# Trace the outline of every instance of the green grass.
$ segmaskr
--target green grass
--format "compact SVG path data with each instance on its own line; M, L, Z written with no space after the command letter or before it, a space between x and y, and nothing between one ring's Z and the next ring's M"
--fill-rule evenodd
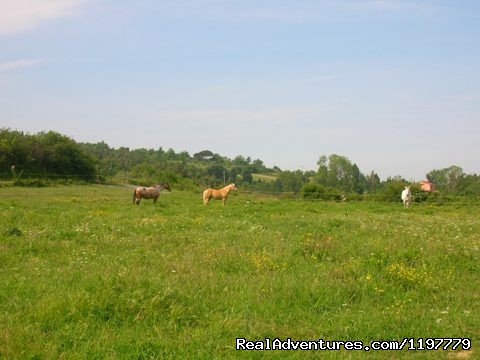
M138 206L132 205L132 188L94 185L44 188L0 188L0 359L168 359L305 358L396 359L406 358L431 359L479 356L480 322L480 218L475 204L420 205L404 210L402 204L310 202L258 198L238 192L230 197L224 209L219 201L203 207L200 193L174 191L162 194L157 205L145 200ZM447 351L356 352L288 351L260 352L235 351L236 337L258 340L274 338L301 340L401 340L406 337L467 337L473 340L473 351L466 353Z
M253 173L252 176L253 180L255 181L274 182L277 178L277 176L276 175L262 174L257 173Z

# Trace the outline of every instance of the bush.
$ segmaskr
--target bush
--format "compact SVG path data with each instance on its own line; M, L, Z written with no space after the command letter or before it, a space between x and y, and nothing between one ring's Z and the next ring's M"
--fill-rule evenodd
M338 201L342 200L342 194L339 190L328 188L318 184L312 183L308 183L303 186L302 191L302 198L306 200L333 200Z
M302 191L302 195L303 199L309 200L313 200L318 199L325 193L325 189L323 186L312 183L308 183L303 186Z
M46 187L50 185L51 185L49 181L40 179L15 179L13 183L14 186L31 187Z

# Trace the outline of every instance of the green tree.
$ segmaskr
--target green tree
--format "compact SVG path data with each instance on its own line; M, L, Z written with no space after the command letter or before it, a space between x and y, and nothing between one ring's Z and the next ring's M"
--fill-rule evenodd
M214 155L214 153L208 150L203 150L203 151L196 153L193 156L194 159L200 161L208 161L213 159Z
M457 189L465 175L462 168L453 164L452 166L443 169L435 170L430 171L426 176L428 180L435 184L440 191L445 191L454 193Z
M253 182L252 169L251 171L250 167L247 167L245 168L244 168L241 174L242 178L242 182L247 184L251 184Z
M276 185L283 190L281 191L289 192L293 192L298 193L302 188L304 184L308 182L308 178L304 174L302 171L299 170L295 171L284 171L279 174L275 182L280 182L281 186Z
M333 154L328 157L322 155L317 163L319 167L314 180L319 184L329 187L339 189L348 192L362 193L365 189L365 178L361 173L357 165L352 163L348 158L335 154Z
M226 179L228 175L228 172L223 166L216 164L213 165L209 166L207 170L207 174L212 178L213 178L215 183L218 184L223 184Z
M381 182L379 176L372 170L370 174L365 178L366 184L366 188L369 192L373 192L380 188L381 184Z
M249 163L242 155L238 155L233 159L232 163L237 166L242 167L248 166L249 164Z
M78 144L73 140L63 135L52 131L39 133L35 135L24 134L23 132L11 131L7 129L0 130L0 161L1 167L10 169L11 165L15 165L15 170L19 173L24 172L24 176L32 177L47 176L75 177L90 180L94 179L96 174L95 159L90 155Z
M459 195L462 195L472 197L479 197L480 195L480 176L475 174L471 174L473 175L464 175L461 180L458 186L458 190L457 191Z
M73 140L56 132L51 131L39 133L37 137L40 143L45 147L42 165L48 175L53 175L69 177L77 177L88 180L94 180L96 173L95 160L89 155Z

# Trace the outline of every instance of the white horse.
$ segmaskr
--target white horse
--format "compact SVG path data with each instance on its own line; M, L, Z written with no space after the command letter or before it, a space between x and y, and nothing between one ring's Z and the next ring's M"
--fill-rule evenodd
M401 198L403 202L404 206L404 208L408 208L410 206L412 199L411 191L410 190L410 186L405 186L405 189L403 190L401 194Z

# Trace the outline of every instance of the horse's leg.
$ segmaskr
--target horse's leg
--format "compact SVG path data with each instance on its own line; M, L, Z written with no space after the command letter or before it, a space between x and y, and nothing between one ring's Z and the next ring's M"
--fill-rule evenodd
M222 200L222 206L226 206L225 205L227 198L228 197L223 197Z
M157 196L153 198L153 202L155 205L158 199L158 196Z

